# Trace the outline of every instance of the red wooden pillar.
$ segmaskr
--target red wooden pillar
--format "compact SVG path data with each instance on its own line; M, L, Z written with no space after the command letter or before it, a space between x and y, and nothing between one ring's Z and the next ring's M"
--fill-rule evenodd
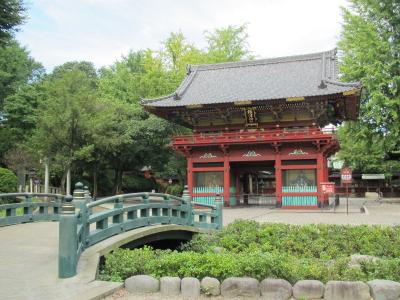
M316 168L317 174L317 181L318 201L318 206L321 206L321 204L324 200L323 199L323 195L321 189L321 182L325 181L324 180L325 175L324 174L325 170L324 169L324 162L323 153L319 152L317 154L317 170Z
M328 161L328 157L327 159L326 155L324 155L324 180L325 182L329 182L329 176Z
M189 155L187 158L187 174L188 190L191 197L193 193L193 161L191 156Z
M276 205L277 207L281 207L282 205L282 177L281 162L281 158L279 152L275 157L275 174L276 194Z
M229 156L226 154L225 153L224 160L224 188L223 193L225 206L229 206L230 187L230 175Z

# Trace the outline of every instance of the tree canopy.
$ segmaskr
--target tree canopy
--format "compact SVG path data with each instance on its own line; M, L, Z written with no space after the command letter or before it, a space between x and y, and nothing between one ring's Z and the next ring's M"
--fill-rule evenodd
M149 189L157 189L156 183L145 179L141 170L144 166L151 166L158 176L176 176L183 181L186 170L183 157L175 154L169 146L171 135L189 130L152 115L145 111L140 104L140 98L150 98L168 94L176 89L186 74L187 65L237 60L249 57L246 40L245 26L221 28L206 34L208 47L201 49L190 43L181 32L171 34L162 44L160 50L144 49L136 52L132 51L110 66L96 70L92 63L83 61L66 63L56 67L50 74L43 74L41 66L34 61L24 49L15 44L7 46L11 50L0 53L0 67L8 71L6 64L1 65L1 61L9 60L8 53L14 53L10 57L21 56L21 60L15 59L15 70L21 70L3 78L13 78L14 87L4 83L10 90L3 89L5 119L0 130L0 138L6 142L0 147L3 163L16 170L30 166L37 167L37 162L45 158L50 160L52 173L51 179L54 185L64 185L67 172L71 169L74 179L83 181L90 186L94 194L107 194L141 190L145 187ZM17 64L20 60L25 68ZM0 85L3 83L0 72Z
M388 160L391 153L400 151L400 5L398 1L392 0L379 1L373 0L350 0L351 8L343 10L344 24L339 46L342 53L341 62L341 73L344 81L362 81L363 89L361 97L360 116L359 120L355 122L348 122L341 127L339 133L342 149L339 154L340 158L361 171L370 172L385 172L390 173L400 167L399 162L395 160Z
M20 25L24 22L25 18L25 9L24 5L23 0L2 0L0 3L0 46L6 44L11 38L18 27Z

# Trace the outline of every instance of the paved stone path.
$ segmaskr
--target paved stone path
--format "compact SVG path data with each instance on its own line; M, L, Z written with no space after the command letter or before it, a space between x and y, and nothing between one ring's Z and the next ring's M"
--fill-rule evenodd
M311 224L315 223L332 224L340 224L359 225L363 224L390 225L400 225L400 205L396 204L380 203L376 201L368 201L364 198L351 198L349 201L349 214L347 214L346 203L345 198L339 207L334 211L333 209L303 210L286 210L264 207L228 208L223 211L224 216L223 220L225 226L236 219L245 219L254 220L263 223L268 222L275 223L298 224ZM363 205L368 209L366 214L359 212Z
M88 278L58 279L58 222L40 222L0 227L0 299L14 300L47 299L91 299L103 291L112 290L119 286L112 283L94 281ZM366 199L351 199L349 207L350 213L346 214L346 206L342 203L335 213L331 210L300 211L282 210L265 207L231 208L224 209L224 225L236 219L249 219L261 222L275 222L297 224L319 223L336 224L367 224L400 225L400 204L383 204L373 201L367 201L365 205L369 214L360 214L360 208L364 203Z
M118 285L106 282L71 279L58 279L58 222L38 222L2 227L0 229L0 299L5 300L39 300L80 299L90 299L99 294L106 291L115 289Z

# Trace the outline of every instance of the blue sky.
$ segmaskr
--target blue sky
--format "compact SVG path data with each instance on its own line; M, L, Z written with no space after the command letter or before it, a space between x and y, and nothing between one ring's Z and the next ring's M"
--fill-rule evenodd
M148 48L159 49L162 41L166 39L170 32L181 31L189 41L200 47L206 47L203 35L205 30L234 25L248 24L249 45L254 55L259 58L264 58L321 51L334 48L340 35L342 18L340 7L347 5L346 0L185 0L37 0L27 0L29 18L17 35L17 39L30 51L32 56L46 67L50 71L53 67L72 60L85 60L93 62L97 67L111 64L129 51Z

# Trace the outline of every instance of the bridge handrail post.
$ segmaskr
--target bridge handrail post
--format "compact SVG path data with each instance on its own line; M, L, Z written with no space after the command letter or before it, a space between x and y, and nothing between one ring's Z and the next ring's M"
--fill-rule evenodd
M88 203L92 201L91 194L89 190L88 186L84 186L83 191L84 189L85 194L85 198L87 202Z
M23 202L31 204L28 206L24 207L24 215L32 215L33 213L33 209L32 205L33 201L32 199L32 195L28 195L24 198Z
M85 248L88 243L87 239L89 232L88 216L87 199L87 192L85 191L82 183L79 182L75 184L75 188L73 192L73 199L72 204L77 208L80 210L80 217L81 223L83 227L81 239L83 248Z
M184 199L185 204L182 205L187 207L187 225L191 226L194 225L193 218L193 209L191 199L191 197L188 190L188 186L186 185L185 184L182 196L183 201Z
M78 255L77 250L78 250L77 221L77 217L75 211L75 206L71 202L73 198L71 196L67 196L65 199L66 202L62 204L59 225L59 251L58 272L59 278L67 278L72 277L76 275L77 264L78 260Z
M223 205L222 199L220 195L221 194L217 194L215 198L216 213L217 221L217 229L222 229L223 223L223 215L222 211Z
M62 200L62 198L58 196L57 195L54 199L53 214L55 215L59 215L61 210Z

